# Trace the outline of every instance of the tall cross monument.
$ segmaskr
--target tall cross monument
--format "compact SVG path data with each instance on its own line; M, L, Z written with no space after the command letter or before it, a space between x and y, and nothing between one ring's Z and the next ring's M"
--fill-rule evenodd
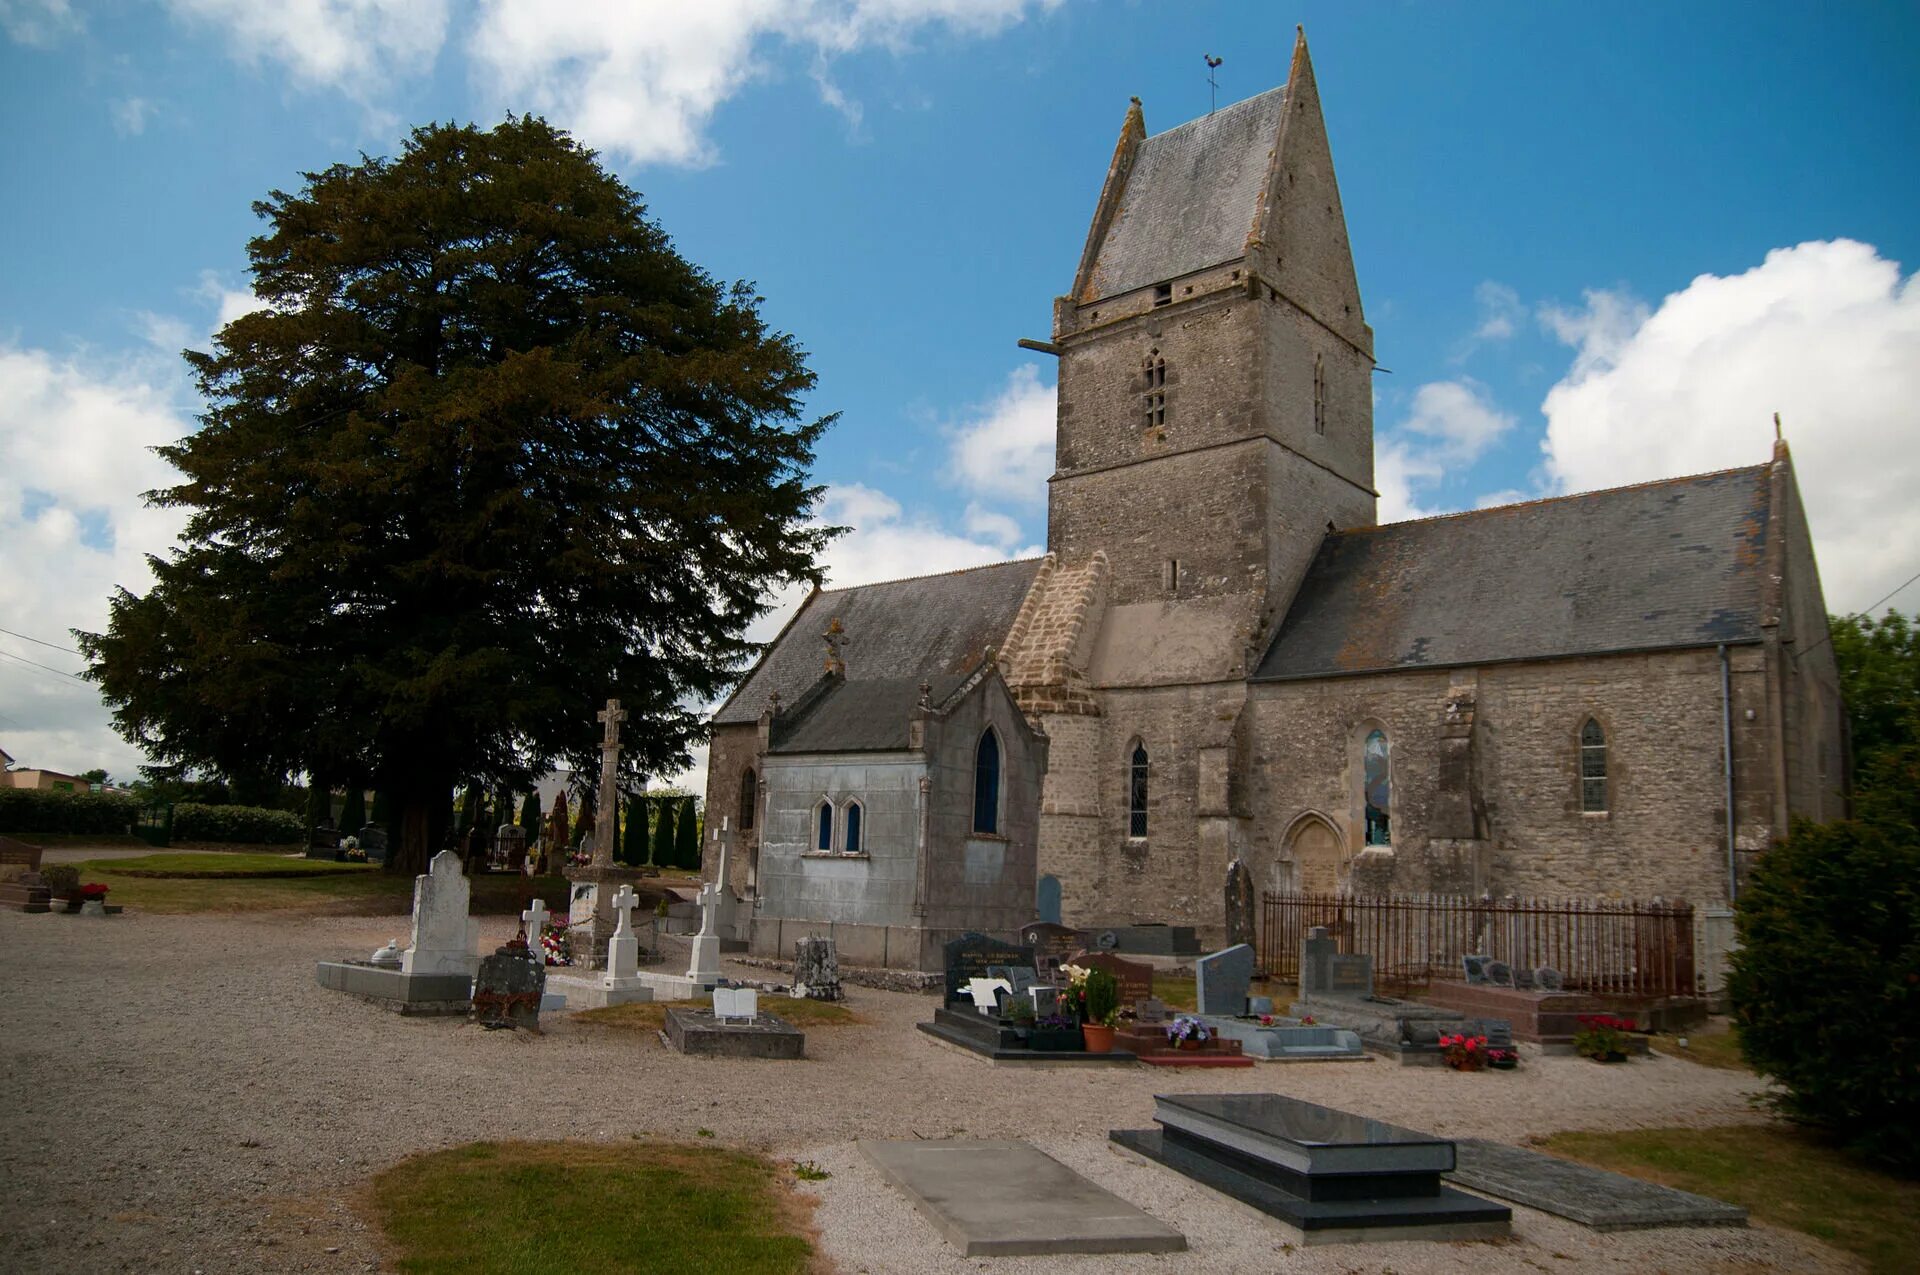
M612 867L614 860L614 852L618 831L618 796L617 792L618 760L621 746L619 736L620 724L629 716L621 707L617 698L609 698L605 709L596 716L606 727L601 745L602 759L596 814L593 867Z

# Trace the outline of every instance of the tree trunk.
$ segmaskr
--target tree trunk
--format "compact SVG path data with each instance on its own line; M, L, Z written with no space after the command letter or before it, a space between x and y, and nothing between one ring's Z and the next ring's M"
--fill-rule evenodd
M395 874L417 875L427 871L429 862L442 845L448 826L451 777L438 781L412 776L389 780L392 802L397 812L386 870Z

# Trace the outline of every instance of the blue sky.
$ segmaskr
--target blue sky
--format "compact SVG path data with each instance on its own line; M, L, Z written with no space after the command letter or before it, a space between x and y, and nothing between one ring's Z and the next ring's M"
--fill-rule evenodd
M249 203L310 169L394 150L410 124L536 110L573 129L637 190L686 255L722 277L756 280L773 323L798 335L820 377L813 408L843 413L819 455L830 518L856 526L828 563L838 584L990 561L1043 543L1053 368L1013 342L1048 335L1051 299L1068 285L1129 95L1141 96L1152 133L1208 110L1204 52L1219 55L1223 105L1282 81L1297 21L1306 24L1378 358L1376 431L1383 520L1766 460L1774 409L1785 413L1833 610L1864 607L1920 568L1920 290L1911 281L1920 253L1920 11L1909 5L1499 5L1123 3L1118 0L750 0L547 8L514 1L324 0L298 7L204 0L149 4L0 0L0 94L11 124L0 144L0 533L19 565L0 580L0 628L65 646L68 627L98 627L113 583L144 588L140 554L168 544L178 520L141 508L137 493L167 478L144 448L190 429L194 403L176 355L247 304L244 244L257 227ZM75 670L74 656L0 632L0 743L22 763L130 772L135 761L88 690L20 660Z

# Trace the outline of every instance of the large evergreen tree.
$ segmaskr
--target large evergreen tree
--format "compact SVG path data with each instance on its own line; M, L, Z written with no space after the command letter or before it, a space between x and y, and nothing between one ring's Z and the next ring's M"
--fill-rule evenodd
M651 860L659 868L678 866L674 854L674 808L676 803L670 799L653 798L648 801L654 812L654 829Z
M690 796L681 799L676 826L676 839L675 854L678 865L698 875L702 865L702 833L699 819L697 798Z
M442 837L455 778L518 786L562 759L594 769L600 703L616 694L628 712L625 762L638 775L678 768L701 722L691 705L709 701L753 650L743 633L774 586L817 578L815 556L829 532L806 521L816 492L805 473L826 420L803 421L800 401L814 381L794 340L765 327L749 285L724 286L679 256L635 195L571 140L537 118L512 118L490 130L444 125L416 129L398 156L333 167L254 205L268 227L248 245L258 310L223 327L209 353L188 353L208 406L199 431L161 451L183 477L152 500L190 513L180 545L153 563L154 588L112 598L107 632L79 636L121 733L161 765L232 775L367 775L395 804L394 872L417 873Z

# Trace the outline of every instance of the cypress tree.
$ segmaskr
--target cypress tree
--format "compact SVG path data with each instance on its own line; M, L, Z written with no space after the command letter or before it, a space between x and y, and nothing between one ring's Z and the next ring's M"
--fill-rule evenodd
M382 790L375 790L369 820L373 824L382 828L387 828L390 815L390 805L386 792Z
M652 845L652 863L663 868L678 866L674 853L674 833L673 802L669 800L652 799L651 803L655 812L655 824Z
M526 830L530 841L539 835L541 818L538 796L536 792L528 792L521 805L518 821L520 827Z
M364 792L357 782L351 782L347 789L339 826L342 836L357 836L360 830L367 823L365 807Z
M477 784L469 784L465 791L456 830L463 837L476 823L480 816L479 804L480 798Z
M676 857L678 865L696 874L701 871L702 833L696 798L689 796L680 801L676 831Z
M648 840L648 822L644 797L632 797L626 803L626 825L620 849L620 862L628 866L637 867L647 862Z

